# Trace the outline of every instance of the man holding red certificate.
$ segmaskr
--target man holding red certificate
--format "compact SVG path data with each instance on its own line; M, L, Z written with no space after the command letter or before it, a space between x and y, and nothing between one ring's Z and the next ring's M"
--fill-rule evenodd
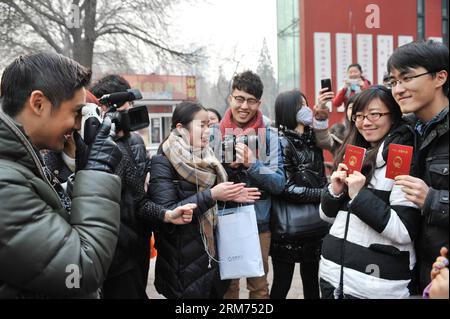
M449 122L448 110L449 102L448 98L449 82L448 78L449 66L449 52L447 47L440 43L430 41L428 42L415 42L398 48L389 59L388 64L390 75L389 85L392 91L392 95L399 104L404 114L411 113L410 117L416 132L416 146L414 152L414 160L416 166L411 176L405 174L395 177L396 185L401 186L408 199L415 203L422 211L422 229L416 245L420 275L420 289L424 289L430 281L430 273L433 263L439 255L442 247L448 247L449 241Z
M413 154L413 147L409 146L394 144L390 144L388 149L388 153L386 173L386 178L394 179L395 180L397 176L409 175Z

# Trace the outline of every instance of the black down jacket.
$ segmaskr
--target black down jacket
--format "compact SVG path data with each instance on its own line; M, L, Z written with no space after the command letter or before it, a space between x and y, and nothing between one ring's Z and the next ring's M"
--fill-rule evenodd
M433 263L440 254L440 247L449 247L449 119L448 106L442 112L431 121L426 126L422 135L416 134L415 161L417 164L413 173L424 181L430 188L422 212L422 220L421 233L416 243L416 247L420 272L420 288L423 289L430 281L430 273ZM417 118L412 117L408 118L417 124Z
M284 201L294 203L299 214L301 214L304 206L311 204L317 204L317 214L319 214L318 207L320 200L323 187L326 183L323 153L321 149L316 146L315 138L313 130L309 127L305 127L305 132L301 134L291 130L286 130L280 132L280 136L282 147L282 156L286 174L286 184L283 193L272 200ZM329 225L324 222L323 227L317 230L314 234L310 234L296 238L279 238L276 233L272 230L272 237L270 255L275 259L282 260L286 262L297 262L318 260L320 256L320 250L321 240L328 231ZM318 177L322 180L322 187L313 188L296 185L295 176L299 170L299 166L304 166L313 171L318 173ZM275 218L271 222L271 227L276 229Z
M198 205L194 212L194 217L191 224L179 226L168 224L160 225L155 232L155 244L158 251L155 273L155 287L159 293L170 299L192 299L221 298L227 289L227 282L220 282L218 265L215 261L211 261L211 268L209 268L209 259L204 247L200 233L198 216L202 215L217 203L212 199L210 188L198 193L196 185L183 180L175 170L165 155L159 154L153 157L151 161L151 178L148 192L152 201L169 209L189 203L194 203Z
M133 159L138 168L138 172L140 172L144 178L148 170L149 162L147 156L145 144L141 136L136 133L132 132L127 136L126 135L125 140L129 146L132 153Z

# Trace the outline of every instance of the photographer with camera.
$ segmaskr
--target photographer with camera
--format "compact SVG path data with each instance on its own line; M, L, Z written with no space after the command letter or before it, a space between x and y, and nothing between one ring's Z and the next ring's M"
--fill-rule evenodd
M120 217L121 222L118 243L110 270L103 286L103 298L108 299L129 298L138 299L147 299L146 291L150 259L150 241L153 224L163 222L181 225L191 222L195 204L188 204L169 210L153 203L146 196L144 189L144 180L147 168L147 163L144 143L141 137L132 131L148 126L148 115L146 107L133 108L130 102L143 97L137 90L131 90L128 81L117 75L109 75L100 80L92 86L91 91L98 97L107 118L111 118L118 130L116 142L122 153L122 160L118 166L117 173L122 181L122 187ZM84 134L89 138L89 133L85 130ZM90 127L86 123L84 127Z
M64 146L65 136L80 128L80 111L86 100L86 87L91 79L91 72L72 60L61 55L50 53L38 53L19 57L5 69L1 79L0 147L0 241L5 244L0 245L0 298L62 298L69 297L98 298L98 290L106 277L117 242L119 224L120 179L113 174L121 158L121 152L110 136L111 121L105 120L87 152L85 163L76 174L72 200L67 196L59 183L44 166L39 149L62 150Z
M285 178L280 142L277 133L265 126L260 108L263 91L263 84L259 76L249 70L234 77L232 85L232 92L228 98L229 108L221 122L220 127L224 144L228 144L229 139L237 141L231 148L236 151L236 157L230 165L226 153L224 165L227 171L230 181L237 183L244 183L249 187L257 187L262 193L260 198L255 204L255 208L258 226L265 276L247 279L247 286L250 291L250 299L269 299L269 292L267 279L268 265L268 258L271 236L269 225L270 221L271 195L278 195L284 190ZM229 289L224 299L239 299L239 279L231 281ZM229 147L225 146L225 153ZM258 150L254 149L256 143ZM257 143L253 142L257 137ZM260 147L265 144L266 148ZM225 204L230 207L229 203Z
M76 170L76 142L74 136L73 132L65 136L64 147L62 151L46 150L41 152L44 162L46 166L54 176L58 178L59 182L64 183L68 181L70 177ZM98 105L99 103L97 99L90 91L86 90L86 102Z
M371 84L368 80L364 78L362 68L360 64L355 63L350 65L347 70L347 79L345 79L343 87L341 88L332 101L333 107L338 107L343 104L347 104L348 99L354 95L363 91L367 89Z

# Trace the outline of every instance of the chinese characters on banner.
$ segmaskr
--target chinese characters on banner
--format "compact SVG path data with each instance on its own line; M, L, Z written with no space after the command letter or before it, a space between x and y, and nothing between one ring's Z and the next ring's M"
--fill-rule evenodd
M383 84L383 77L387 70L387 62L390 56L394 50L393 40L393 36L387 35L377 35L377 46L378 68L378 77L377 79L379 84Z
M344 81L347 77L347 67L353 63L352 48L352 35L349 33L337 33L336 36L336 82L337 80L336 86L336 90L339 90L343 85ZM344 113L344 108L340 107L336 110Z
M363 70L365 78L374 84L373 69L373 36L370 34L357 34L357 48L358 62L361 66Z
M314 43L315 65L315 80L316 96L318 96L321 88L321 79L330 78L332 74L331 65L331 33L314 33ZM329 104L330 113L332 111L331 104Z
M196 100L196 79L192 76L173 76L151 75L124 75L124 78L128 80L131 86L140 90L145 100Z

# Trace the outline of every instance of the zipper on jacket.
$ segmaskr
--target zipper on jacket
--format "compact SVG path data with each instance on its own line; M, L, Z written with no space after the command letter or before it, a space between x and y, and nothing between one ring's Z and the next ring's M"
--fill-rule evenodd
M347 240L349 227L350 215L350 207L348 207L346 222L344 238L341 250L341 265L340 278L338 288L335 289L334 294L335 299L345 299L344 290L344 285L343 280L344 274L345 244Z

